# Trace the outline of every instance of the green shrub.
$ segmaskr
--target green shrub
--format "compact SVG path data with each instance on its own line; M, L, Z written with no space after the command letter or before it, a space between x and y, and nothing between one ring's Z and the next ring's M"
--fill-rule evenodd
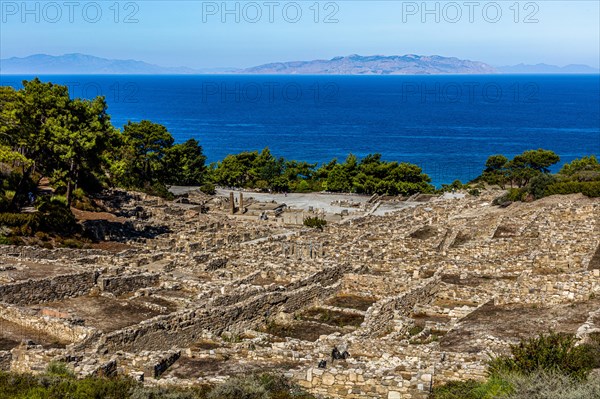
M27 394L36 389L42 388L38 377L28 374L19 374L0 371L0 399L17 398L28 398ZM30 395L29 397L35 398L44 396L38 395L39 396Z
M63 198L57 197L42 197L37 201L38 213L0 213L0 226L12 227L14 235L31 236L38 232L53 233L64 235L72 234L79 229L73 214Z
M60 376L65 376L72 377L73 375L72 371L68 368L64 362L50 362L46 368L46 374Z
M232 378L214 388L208 395L208 399L269 399L269 394L265 388L256 377L252 376L253 377L237 378L239 377Z
M439 387L435 387L430 399L495 399L512 392L512 385L502 378L494 377L482 382L473 380L459 381L452 381Z
M206 398L206 391L208 391L208 387L192 388L164 387L145 387L141 385L131 388L129 399L197 399Z
M464 185L460 180L455 180L450 184L442 184L442 188L436 191L443 193L444 192L450 192L464 189L468 187L468 185Z
M524 200L527 194L527 190L523 188L518 189L516 188L510 188L505 194L501 196L494 199L492 203L494 205L500 205L507 202L513 202L520 201Z
M304 219L303 224L303 225L311 228L315 228L320 230L324 230L323 229L325 225L326 227L327 221L321 218L314 216L316 217L308 217Z
M591 155L592 156L583 157L580 159L576 159L571 162L564 165L558 173L569 176L573 176L582 172L590 172L588 171L596 172L600 172L600 164L595 156Z
M416 335L420 333L424 330L424 327L420 325L414 325L414 326L410 328L408 332L411 337Z
M25 399L41 398L56 399L68 398L79 399L316 399L281 375L265 374L236 377L216 386L180 387L171 386L155 387L144 386L127 377L110 378L90 377L82 379L75 378L64 363L53 362L48 365L45 373L38 375L22 374L0 371L0 399L16 398Z
M592 346L584 344L575 347L576 339L571 335L551 332L547 335L543 334L536 338L532 338L511 347L511 356L500 356L490 361L488 369L491 376L499 376L513 373L528 374L544 370L561 373L580 380L586 377L600 357L600 353Z
M589 197L600 197L600 181L583 182L571 181L565 182L558 182L550 185L546 187L545 194L546 196L552 195L559 194L563 195L577 193L581 193Z
M75 199L82 200L86 198L87 197L85 191L81 188L77 188L72 191L72 197Z
M285 378L283 376L271 374L261 374L238 377L234 377L215 387L210 392L207 396L208 399L310 399L314 399L314 396L308 394Z
M78 188L73 191L72 195L72 199L71 206L74 208L79 209L85 211L89 211L91 212L98 211L98 207L93 203L89 196L87 196L85 192L82 188Z
M513 387L513 392L506 396L507 399L595 399L600 398L600 378L596 375L592 376L588 379L581 381L575 380L561 373L540 371L527 375L514 374L506 377L508 381Z
M78 240L74 239L63 239L61 243L63 247L75 249L81 249L84 247L84 243Z
M557 178L549 174L540 174L533 178L532 178L528 188L529 193L533 195L535 199L540 199L546 196L546 191L547 187L555 183Z
M14 190L6 190L4 194L4 195L8 201L11 201L14 197L16 193Z
M4 212L8 210L11 204L11 201L3 194L5 193L0 192L0 212Z
M70 209L62 198L56 196L51 198L44 197L39 200L38 204L38 213L34 214L37 222L37 229L49 233L55 233L63 236L67 236L73 234L79 230L75 217Z
M306 180L300 180L296 185L294 191L299 192L310 192L311 190L311 188L309 184Z
M512 188L508 190L507 195L507 200L512 201L522 201L525 197L527 194L527 190L523 188L518 188L520 189L514 188Z
M34 218L34 214L17 213L0 213L0 225L4 226L13 227L20 227L32 223Z
M52 204L61 205L66 207L68 205L66 196L64 195L54 195L50 197L49 202ZM42 197L43 199L45 198L43 197Z
M50 363L47 373L37 376L4 372L0 372L0 399L17 398L61 398L94 399L98 398L115 399L129 398L129 393L136 384L131 378L99 378L91 377L78 380L72 376L64 366Z
M167 187L164 183L160 182L155 182L151 184L145 184L142 190L143 191L148 194L171 200L175 197L171 192L169 192Z
M207 182L200 186L199 189L202 192L209 195L213 195L216 194L216 189L214 184Z
M475 196L479 196L481 193L479 189L477 188L473 188L468 190L469 195Z

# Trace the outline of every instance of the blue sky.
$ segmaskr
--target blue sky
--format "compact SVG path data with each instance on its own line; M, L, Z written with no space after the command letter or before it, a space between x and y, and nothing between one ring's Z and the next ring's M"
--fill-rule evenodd
M475 1L439 2L373 1L280 1L276 0L229 2L225 5L231 13L224 12L223 2L197 1L73 1L69 7L62 1L29 1L24 9L22 2L0 0L0 57L25 56L36 53L59 54L79 52L108 58L137 59L165 66L214 67L245 67L275 61L306 60L352 54L434 54L483 61L496 66L520 63L587 64L598 68L600 61L600 1Z

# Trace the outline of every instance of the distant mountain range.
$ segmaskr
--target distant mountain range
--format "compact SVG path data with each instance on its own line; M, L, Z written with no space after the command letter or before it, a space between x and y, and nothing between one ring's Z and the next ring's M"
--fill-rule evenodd
M107 59L83 54L75 53L56 56L41 54L37 54L22 58L14 57L6 59L0 59L0 74L149 74L153 75L158 74L188 74L209 73L213 70L202 71L184 67L164 67L136 60L125 60ZM228 70L216 70L216 72L225 72Z
M154 74L291 74L342 75L394 75L475 74L520 73L554 73L561 74L600 73L598 69L583 65L569 65L562 67L544 64L530 65L521 64L513 66L494 67L483 62L459 59L454 57L409 55L397 56L367 56L353 55L322 60L283 62L266 64L248 68L218 68L196 69L184 67L164 67L135 60L116 60L75 53L58 56L38 54L22 58L14 57L0 60L0 74Z
M329 60L299 61L294 62L272 63L245 69L242 73L259 74L299 74L352 75L377 75L420 74L482 74L497 73L493 67L485 63L449 57L433 56L422 56L409 54L402 56L368 56L352 55L344 57L336 57Z

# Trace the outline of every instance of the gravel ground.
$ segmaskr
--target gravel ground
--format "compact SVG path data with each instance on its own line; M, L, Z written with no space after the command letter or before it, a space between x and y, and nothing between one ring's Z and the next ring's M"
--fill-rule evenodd
M274 201L278 203L284 203L290 208L294 209L307 210L311 207L316 210L323 210L327 213L334 214L338 214L343 210L347 210L351 213L357 212L359 208L330 205L334 201L349 201L363 204L367 202L371 196L354 194L340 194L319 192L313 193L290 193L286 194L276 193L267 193L248 191L242 191L245 199L252 198L261 202L269 202ZM389 212L407 207L413 206L418 203L407 202L390 204L384 203L372 214L377 215L382 215ZM174 194L179 195L196 190L198 187L191 187L173 186L169 189ZM240 190L216 189L218 196L228 197L231 191L235 192L236 199L239 195Z

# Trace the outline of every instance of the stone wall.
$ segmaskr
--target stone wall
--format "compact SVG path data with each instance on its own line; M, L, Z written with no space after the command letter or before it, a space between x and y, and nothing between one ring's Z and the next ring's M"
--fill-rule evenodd
M292 372L292 378L300 385L312 393L334 399L363 399L367 398L408 399L423 399L427 398L433 386L437 386L453 380L461 380L474 379L482 380L486 378L486 355L478 354L449 353L433 351L424 352L414 348L403 347L402 354L391 355L384 353L380 360L376 361L371 365L352 360L343 363L341 367L334 362L325 369L311 367L305 370Z
M262 286L256 286L248 285L262 272L258 271L244 278L238 280L230 284L228 288L229 293L223 294L212 291L203 294L199 299L206 302L206 306L229 306L248 299L254 296L282 289L279 287L272 287L266 288ZM293 290L315 284L319 284L322 286L328 286L336 282L343 277L345 272L351 268L347 265L340 265L326 268L303 279L290 284L284 288L288 290Z
M349 272L353 268L347 264L342 264L342 265L330 267L324 269L306 278L293 283L285 288L291 289L295 289L306 286L314 284L320 284L323 286L327 286L335 283L343 277L345 273Z
M398 295L406 291L406 286L411 281L407 278L406 284L404 282L400 282L387 276L348 273L343 277L341 293L346 294L354 294L359 293L363 296L378 298L383 298L388 297L391 295Z
M30 246L22 246L0 245L0 256L11 256L25 258L29 259L52 260L67 259L72 257L73 253L73 249L63 248L48 249ZM106 255L106 252L102 250L90 249L83 249L81 250L77 250L78 257Z
M45 348L39 345L24 343L10 350L12 359L10 367L10 372L25 373L37 373L44 372L51 361L56 358L64 355L64 349L53 348L49 349Z
M88 294L91 288L95 285L99 272L95 271L88 271L78 273L54 276L50 278L24 281L0 286L0 302L22 305L27 305L60 300L67 297L76 297Z
M508 284L504 287L497 286L497 294L494 301L496 305L516 303L525 303L551 305L559 304L570 301L585 301L590 299L590 296L600 294L600 270L597 269L578 273L536 276L526 276L526 278L520 278L516 284Z
M181 351L169 351L166 353L150 354L146 352L141 353L138 359L137 363L143 363L143 373L145 378L158 378L173 364L181 357ZM136 362L132 363L135 367Z
M158 285L160 276L156 273L142 273L140 274L135 274L112 276L100 277L98 280L98 285L101 290L105 292L109 292L115 295L121 295L128 292L132 292L142 288Z
M393 320L398 316L410 316L415 305L431 303L440 287L440 279L437 275L422 282L407 292L401 295L383 300L378 302L369 308L366 314L365 320L357 332L363 335L382 336L390 332Z
M51 336L55 337L64 342L79 342L93 335L96 330L93 328L73 324L68 320L46 316L42 316L30 309L18 307L6 304L0 304L0 320L5 320L36 331L40 331Z
M457 353L443 352L434 354L439 360L435 362L434 372L433 376L434 380L434 386L441 385L450 381L462 381L470 379L483 380L487 377L487 362L489 358L487 353L480 353L476 354L468 353Z
M302 376L296 376L295 380L302 386L314 394L330 398L351 399L379 398L394 399L426 399L429 395L432 378L432 372L429 368L415 372L392 371L380 373L365 372L362 368L344 368L346 369L330 368L326 369L310 368Z
M339 283L328 287L324 287L318 284L291 291L283 291L269 292L226 307L202 308L160 316L142 322L136 326L113 332L102 337L99 343L101 350L106 349L110 351L168 350L174 347L183 347L188 346L197 341L204 331L220 334L225 331L242 331L249 328L255 328L259 325L267 322L268 318L275 315L278 311L293 312L334 294L339 288Z

